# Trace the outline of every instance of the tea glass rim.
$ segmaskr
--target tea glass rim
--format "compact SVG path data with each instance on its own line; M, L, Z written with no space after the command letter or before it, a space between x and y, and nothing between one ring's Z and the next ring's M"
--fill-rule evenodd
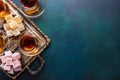
M26 17L28 17L28 18L36 18L42 15L45 11L46 10L46 0L43 0L44 1L44 8L41 11L40 13L38 13L37 15L29 15L25 13L23 10L24 9L24 7L29 9L29 7L25 7L23 4L21 5L22 13L23 15L25 15ZM39 2L35 4L33 7L30 7L30 9L33 9L35 5L37 5L39 3L39 5L42 4L40 3L40 0L37 0ZM23 6L22 5L23 5ZM23 6L24 6L24 7Z
M31 7L24 6L23 4L20 0L22 6L23 6L25 7L23 8L32 9L39 3L39 0L37 0L37 2Z

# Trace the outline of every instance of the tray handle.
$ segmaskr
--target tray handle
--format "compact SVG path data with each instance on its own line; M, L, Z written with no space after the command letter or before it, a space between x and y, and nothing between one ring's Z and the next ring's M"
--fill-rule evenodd
M45 62L41 56L39 55L36 57L39 59L41 63L40 67L38 67L38 69L33 71L33 70L30 69L29 66L26 66L27 69L30 73L31 74L33 75L38 73L42 68Z

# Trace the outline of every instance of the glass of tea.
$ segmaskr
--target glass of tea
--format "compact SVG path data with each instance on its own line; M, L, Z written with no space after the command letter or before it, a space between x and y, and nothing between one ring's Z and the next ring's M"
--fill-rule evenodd
M23 34L20 38L19 43L19 50L24 54L28 56L34 56L40 54L38 52L40 49L41 41L37 39L37 37L27 32L28 33Z
M0 56L2 54L5 49L6 51L9 46L9 39L4 31L0 30Z
M20 0L22 9L23 10L23 14L28 17L33 18L37 17L41 15L42 15L45 10L46 6L46 0Z
M8 14L10 13L10 11L7 4L3 1L5 0L0 0L0 17L3 18Z

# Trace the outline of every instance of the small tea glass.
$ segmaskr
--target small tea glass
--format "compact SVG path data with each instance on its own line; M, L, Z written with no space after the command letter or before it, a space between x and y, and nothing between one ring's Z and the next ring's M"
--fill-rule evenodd
M26 32L20 37L19 42L19 49L24 55L29 56L35 56L39 54L39 53L41 42L42 41L38 40L36 36L28 32Z
M37 17L43 14L46 8L46 0L20 0L22 12L26 17L33 18ZM33 3L31 7L29 3L22 3L24 2L28 1L26 2L31 1L35 1L35 2L34 6Z
M9 47L9 43L10 43L9 39L4 31L0 30L0 55L2 55L4 51L8 49Z
M42 42L38 39L37 38L34 34L29 32L30 31L26 31L20 38L19 40L19 44L17 45L19 45L19 49L22 54L28 57L34 57L38 58L40 62L40 66L35 70L30 69L29 65L28 67L27 65L26 67L31 74L33 75L38 73L42 68L45 62L44 62L43 58L39 55L41 53L39 52L41 48L40 49L41 43ZM23 43L25 39L23 39L27 37L32 38L32 41L33 40L35 45L34 48L28 49L30 50L26 50L22 47L24 46L21 46L21 43L22 41ZM31 42L31 40L27 40L30 41L30 42L25 42L26 43L31 43Z

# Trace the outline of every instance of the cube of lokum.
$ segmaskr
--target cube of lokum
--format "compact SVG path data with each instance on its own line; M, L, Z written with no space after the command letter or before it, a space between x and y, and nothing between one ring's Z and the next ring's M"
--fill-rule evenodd
M13 36L13 31L11 30L7 31L6 32L7 36L9 37Z
M21 66L14 69L15 72L20 71L22 70Z
M22 17L20 15L16 15L14 18L14 20L18 23L22 23Z
M7 23L11 21L13 18L13 17L10 13L10 15L5 16L5 19Z
M21 67L21 64L19 60L17 60L13 62L13 67L14 69L18 67Z
M6 71L10 74L14 74L14 71L12 67L11 66L10 70Z
M5 51L7 52L3 52L5 53L5 57L12 57L12 52L10 51Z
M9 22L9 25L12 30L14 30L18 28L18 24L13 20Z
M10 66L9 66L5 64L4 69L4 70L8 70L6 71L10 70Z
M12 56L13 60L17 60L21 58L20 53L15 52Z
M12 65L12 58L8 58L10 57L6 58L6 65Z
M14 36L18 36L20 33L21 32L17 29L12 32Z
M3 27L5 31L7 31L11 30L11 29L8 23L4 23L6 24L3 24Z
M19 31L23 31L25 28L23 23L19 23L21 24L18 24L18 29Z

